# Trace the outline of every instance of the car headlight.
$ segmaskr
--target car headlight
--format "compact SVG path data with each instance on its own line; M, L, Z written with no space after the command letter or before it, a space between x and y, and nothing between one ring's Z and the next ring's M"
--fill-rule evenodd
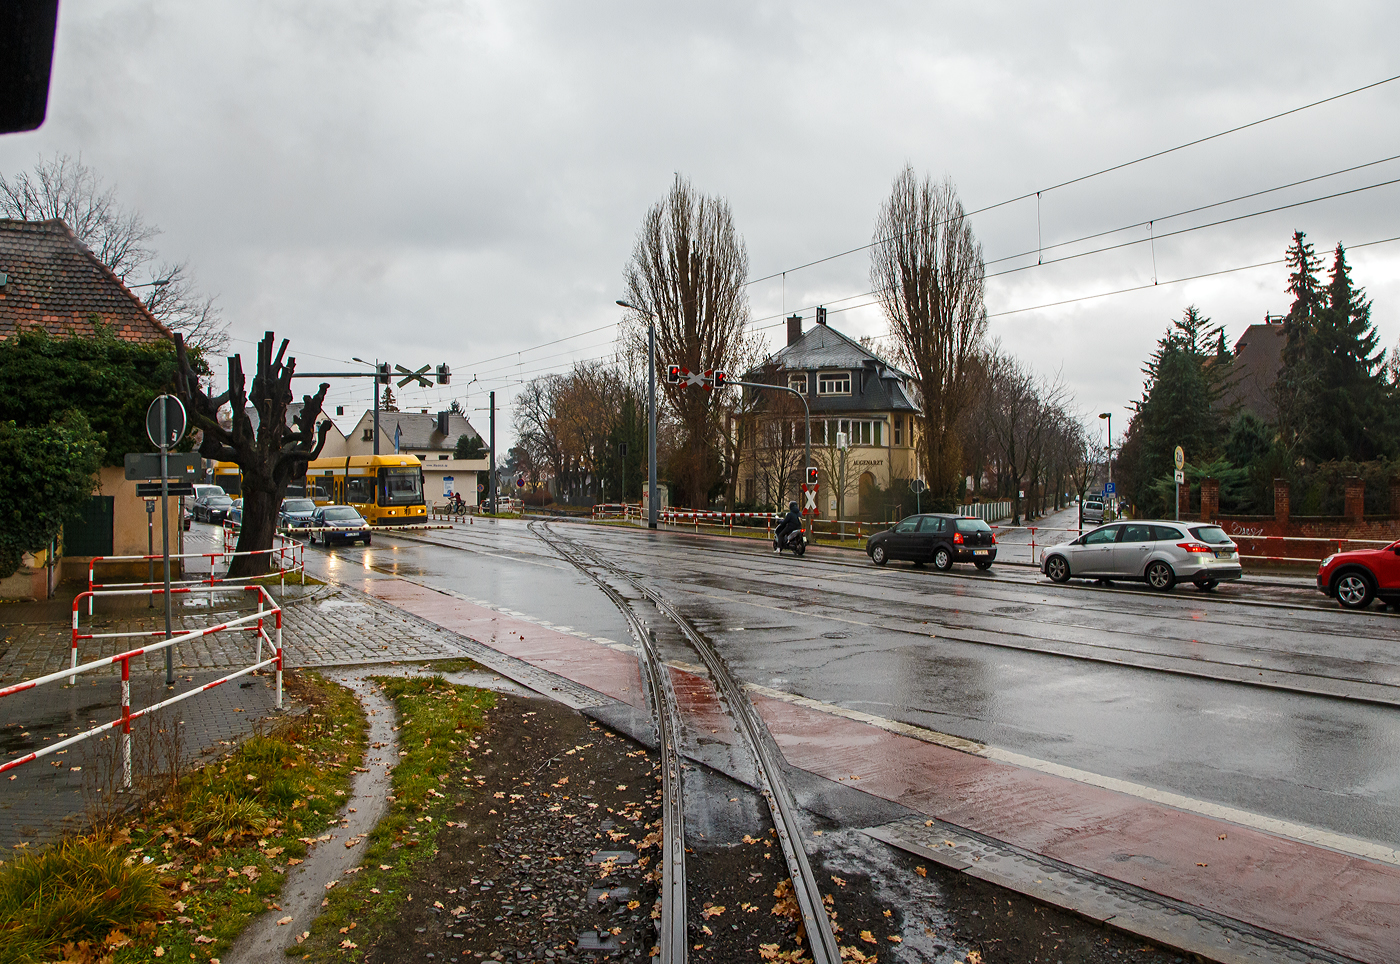
M1332 554L1323 559L1320 564L1320 568L1325 568L1336 558L1336 554Z

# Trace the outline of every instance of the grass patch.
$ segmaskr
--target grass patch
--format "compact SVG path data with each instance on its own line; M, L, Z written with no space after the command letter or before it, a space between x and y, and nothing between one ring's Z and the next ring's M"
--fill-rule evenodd
M486 667L469 658L454 658L456 659L437 660L425 664L428 669L437 674L448 674L475 671L487 671Z
M293 671L286 676L287 691L310 709L250 738L229 755L181 779L171 792L92 837L75 838L0 865L0 964L23 964L51 960L71 942L70 959L114 964L161 959L206 961L222 953L251 919L270 907L280 890L287 868L305 857L308 844L331 825L347 793L352 769L363 760L368 725L354 695L314 674Z
M311 926L311 937L287 952L315 962L357 960L374 937L395 914L405 888L414 878L414 866L436 853L436 838L442 826L441 815L455 800L442 789L467 757L466 744L481 726L484 712L496 704L493 692L451 684L439 677L423 678L377 677L386 694L395 704L400 724L398 736L403 753L393 772L388 811L370 834L360 870L328 894L328 905Z

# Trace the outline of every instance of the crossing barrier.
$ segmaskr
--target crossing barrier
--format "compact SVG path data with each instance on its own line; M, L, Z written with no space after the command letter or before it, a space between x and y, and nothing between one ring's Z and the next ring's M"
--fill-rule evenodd
M190 631L135 649L79 665L77 661L78 640L164 636L163 630L117 633L79 633L79 614L84 596L88 597L90 609L93 597L146 595L147 590L140 588L79 593L73 604L73 642L70 668L0 688L0 699L67 679L72 686L79 675L119 664L121 668L121 712L118 718L0 764L0 773L62 750L111 730L121 729L124 790L132 788L131 724L140 718L262 669L275 666L275 708L281 711L283 682L282 609L264 587L259 585L224 586L257 596L258 611L211 626ZM160 652L183 642L226 631L240 629L258 637L254 661L221 678L135 711L131 710L130 665L133 658ZM274 621L275 639L267 633L266 621L270 617ZM273 655L263 658L264 643ZM181 592L194 591L193 587L184 587Z
M239 556L268 555L276 568L280 584L284 586L288 574L300 573L303 586L305 582L304 544L278 534L276 544L270 549L238 552L228 548L215 552L171 554L170 560L207 559L210 565L210 575L206 578L171 580L172 596L176 587L188 592L196 589L210 594L221 585L241 585L252 579L260 579L266 576L229 578L216 575L216 562ZM89 615L92 615L92 595L97 592L128 590L154 595L164 593L164 581L120 582L96 582L95 573L99 564L126 562L150 562L164 560L163 554L149 555L95 556L89 563L88 591Z

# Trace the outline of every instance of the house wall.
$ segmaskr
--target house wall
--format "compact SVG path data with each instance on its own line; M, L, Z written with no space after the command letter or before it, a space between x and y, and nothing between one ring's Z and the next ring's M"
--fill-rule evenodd
M454 492L459 493L466 505L477 505L479 500L478 483L484 481L489 469L489 459L469 460L439 460L435 454L425 456L415 452L423 462L425 501L431 506L445 502L444 481L447 476L453 476Z
M125 480L124 468L107 466L101 469L99 490L94 494L113 497L112 556L146 555L148 547L148 526L145 500L136 494L136 482ZM149 571L146 562L133 561L122 563L101 563L96 574L98 580L145 580ZM183 541L180 499L172 496L169 500L171 554L178 554ZM94 557L65 555L62 560L64 579L87 579L89 562ZM155 523L153 543L156 552L161 552L161 507L157 501L153 518ZM178 561L172 564L172 577L181 571Z

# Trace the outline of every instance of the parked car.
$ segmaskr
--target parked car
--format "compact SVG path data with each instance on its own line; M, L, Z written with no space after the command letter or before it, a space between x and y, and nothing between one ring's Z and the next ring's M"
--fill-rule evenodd
M309 526L313 522L317 509L317 505L311 498L284 498L279 511L278 524L285 527L302 528Z
M308 542L314 543L319 541L326 545L342 542L362 541L367 546L371 541L371 534L369 525L352 506L333 506L318 507L314 515Z
M1092 500L1085 500L1082 504L1082 520L1087 523L1099 524L1103 523L1105 516L1105 505L1102 501Z
M242 518L243 502L243 498L233 500L225 515L225 521L237 526L241 526Z
M1240 580L1243 574L1237 546L1218 525L1135 520L1102 526L1070 542L1048 547L1041 552L1040 570L1054 581L1062 583L1072 578L1093 578L1107 583L1117 579L1146 582L1154 590L1170 591L1178 581L1191 581L1198 590L1209 591L1223 581Z
M996 540L991 528L984 520L952 514L921 514L905 518L890 529L871 536L867 542L867 553L874 563L882 566L892 559L909 560L919 564L930 561L939 571L946 571L956 562L972 562L981 570L989 569L996 557Z
M1392 607L1400 607L1400 541L1383 548L1355 550L1332 554L1321 561L1317 576L1317 585L1320 591L1336 599L1342 607L1353 609L1365 609L1375 598Z
M208 486L205 492L201 493L197 489L192 511L194 520L217 524L222 522L232 505L233 501L219 486Z

